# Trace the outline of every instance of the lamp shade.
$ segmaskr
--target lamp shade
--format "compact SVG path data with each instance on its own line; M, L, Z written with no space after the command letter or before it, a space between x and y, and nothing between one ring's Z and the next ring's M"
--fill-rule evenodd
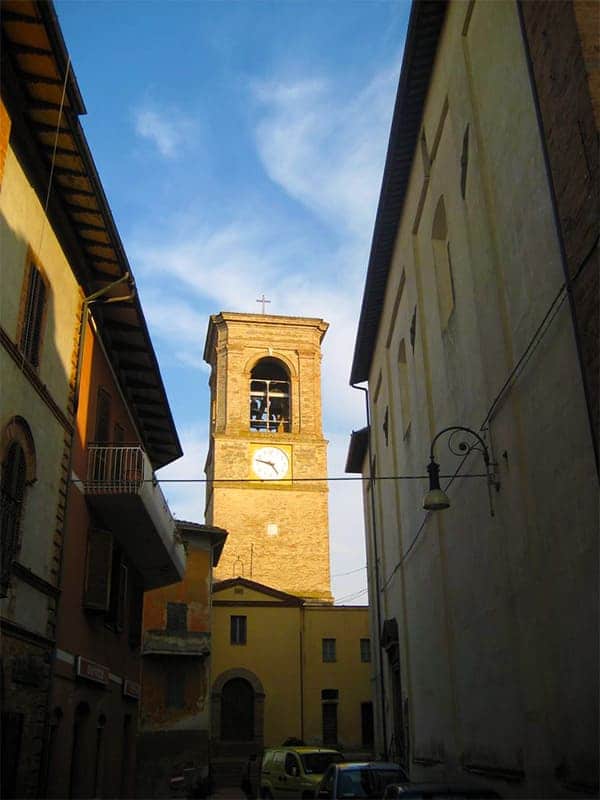
M446 493L440 488L439 479L439 466L434 460L433 455L431 455L431 460L427 467L429 478L429 490L423 498L423 508L429 511L443 510L450 506L450 502Z
M430 489L423 497L423 508L430 511L444 510L450 506L450 501L446 493L438 487L434 489Z

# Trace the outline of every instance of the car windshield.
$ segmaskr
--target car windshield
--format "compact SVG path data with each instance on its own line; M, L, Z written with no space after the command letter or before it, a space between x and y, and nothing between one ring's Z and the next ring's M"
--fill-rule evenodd
M316 752L314 753L305 753L301 754L301 758L305 774L323 774L331 763L339 763L344 760L342 754L335 752Z
M355 769L342 772L339 779L338 798L381 798L387 785L405 781L406 777L401 770L368 768L369 769Z

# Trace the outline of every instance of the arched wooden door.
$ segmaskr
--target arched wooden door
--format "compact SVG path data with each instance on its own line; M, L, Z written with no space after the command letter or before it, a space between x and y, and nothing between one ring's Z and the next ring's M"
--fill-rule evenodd
M249 741L254 739L254 691L250 683L242 678L233 678L223 685L221 700L221 739L227 741Z

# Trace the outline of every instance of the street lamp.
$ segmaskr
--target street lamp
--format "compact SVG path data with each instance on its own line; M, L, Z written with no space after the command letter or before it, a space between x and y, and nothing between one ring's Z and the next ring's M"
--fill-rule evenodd
M493 485L497 492L500 487L492 468L495 464L490 461L489 451L481 436L471 429L463 426L451 426L442 430L433 438L430 449L430 462L427 467L429 478L429 490L423 498L423 508L429 511L444 510L450 506L450 501L447 493L440 488L439 475L440 468L434 457L434 446L440 436L447 433L451 433L448 443L449 450L456 456L465 456L475 449L482 453L485 466L490 506L490 515L494 516L491 491ZM465 433L472 437L475 441L469 441L462 438L455 447L452 439L460 432Z

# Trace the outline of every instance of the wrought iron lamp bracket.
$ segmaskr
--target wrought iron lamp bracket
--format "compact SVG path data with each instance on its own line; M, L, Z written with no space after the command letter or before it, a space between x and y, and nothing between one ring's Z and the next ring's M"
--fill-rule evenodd
M500 488L500 483L494 469L498 463L491 460L489 449L482 437L476 431L464 426L449 426L438 432L432 440L430 448L430 463L435 465L434 448L437 440L445 434L450 434L447 443L448 448L452 454L458 457L469 455L473 450L481 453L485 466L490 512L491 516L494 516L494 512L491 489L493 488L498 492ZM464 434L468 435L471 439L465 439Z

